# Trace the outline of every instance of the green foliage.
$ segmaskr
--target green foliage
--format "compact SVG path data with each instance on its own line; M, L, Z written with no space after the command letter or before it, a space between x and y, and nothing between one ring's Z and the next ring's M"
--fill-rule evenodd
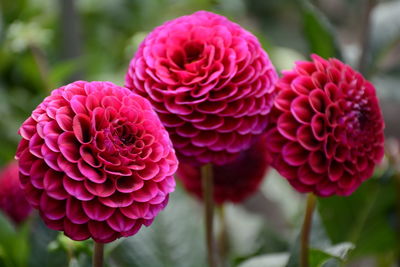
M310 267L321 267L326 265L324 264L330 263L330 266L334 265L333 264L337 265L340 263L344 263L347 258L349 252L353 249L354 249L354 245L351 243L340 243L340 244L333 246L327 248L323 250L321 249L311 248L309 253L310 261Z
M301 13L304 33L309 45L310 52L318 54L322 57L327 58L332 57L341 58L341 55L333 28L326 17L314 6L306 0L302 0L301 3Z
M382 179L373 178L365 182L355 193L348 197L341 197L321 198L319 201L319 210L327 232L329 236L334 243L349 241L355 244L355 248L352 256L357 256L382 253L392 250L396 247L395 230L390 222L391 218L394 214L396 197L395 187L392 180L386 181Z
M205 266L205 254L203 229L202 226L201 207L191 199L179 188L171 197L168 207L158 215L151 227L142 229L137 235L124 239L120 245L114 250L110 252L111 261L120 266L128 266L177 267L181 266L190 267L198 267Z
M59 249L55 249L51 246L49 246L53 241L57 239L58 234L57 231L51 230L45 225L38 216L34 216L30 226L31 226L31 230L29 236L29 244L31 245L31 249L28 264L29 267L33 267L68 266L68 256L65 250Z
M347 258L348 254L355 246L351 243L346 242L333 245L331 245L331 240L326 234L324 225L322 223L318 212L315 212L313 217L312 228L310 235L310 239L309 260L310 267L320 267L325 266L325 264L329 262L330 266L339 266L339 264L344 262ZM295 267L300 265L300 237L298 237L292 247L289 259L286 267Z
M108 80L123 86L125 73L130 60L140 43L149 31L167 20L202 9L223 14L257 35L278 70L292 68L294 61L309 58L309 53L316 53L323 57L338 57L353 63L360 51L354 43L349 47L338 41L346 37L358 35L351 26L351 18L340 18L340 24L322 3L340 1L353 17L353 24L361 23L357 12L364 9L364 1L250 0L84 0L74 1L77 15L77 37L68 39L61 22L61 1L47 0L0 0L0 166L13 159L19 138L17 132L20 125L51 90L75 79L96 80ZM311 239L310 261L312 266L340 266L360 257L375 257L378 266L391 266L399 255L399 244L394 227L397 221L395 184L392 177L368 179L351 197L319 198ZM152 227L144 228L135 236L117 241L106 246L107 266L182 266L195 267L205 266L205 254L201 206L179 188L171 197L169 205L156 219ZM302 217L301 197L288 186L283 191L279 186L286 181L278 177L280 184L268 181L266 185L279 190L275 194L279 199L276 209L291 211L283 217L287 224L278 229L271 226L278 219L263 211L252 211L245 205L226 208L231 242L229 262L232 266L248 267L259 266L298 266L299 243L292 237L298 234ZM62 266L91 266L92 241L74 242L63 235L48 229L36 214L26 224L16 227L0 215L0 266L27 266L31 267ZM400 100L398 91L400 64L398 49L400 42L400 1L380 1L372 12L370 53L368 70L381 95L393 101ZM70 57L67 50L75 45L79 48ZM260 201L255 206L264 207L267 203ZM266 199L271 196L270 192L265 195Z
M27 235L28 237L28 225L26 224L22 225L18 227L14 226L7 218L0 213L0 266L11 267L26 267L29 255L29 245Z

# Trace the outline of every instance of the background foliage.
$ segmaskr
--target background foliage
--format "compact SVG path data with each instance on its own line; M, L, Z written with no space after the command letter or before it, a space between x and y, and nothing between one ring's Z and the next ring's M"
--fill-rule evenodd
M11 0L0 0L0 166L13 159L19 137L16 133L19 126L35 107L52 89L77 79L94 80L108 80L121 85L130 59L144 36L156 26L167 20L202 9L219 13L242 25L257 35L278 69L290 68L295 60L307 58L310 53L317 53L324 57L337 57L359 69L375 83L385 115L387 136L398 138L400 134L398 119L400 92L400 1L352 0L149 0ZM399 176L394 168L385 162L377 171L374 177L368 181L352 196L345 198L336 197L318 200L318 211L315 215L312 235L311 266L393 266L400 261L399 247L400 225ZM229 265L242 267L263 266L297 266L297 237L302 219L303 197L296 193L272 170L258 193L242 205L226 206L230 246ZM106 251L109 266L205 266L201 205L178 187L169 204L150 228L142 229L138 235L109 244ZM16 227L4 216L0 216L0 266L90 266L91 241L77 243L45 227L36 214L22 226ZM369 8L369 16L364 15Z

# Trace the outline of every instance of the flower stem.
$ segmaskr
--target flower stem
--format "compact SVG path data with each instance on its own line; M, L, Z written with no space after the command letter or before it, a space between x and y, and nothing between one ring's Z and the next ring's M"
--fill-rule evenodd
M209 267L216 267L215 251L214 246L213 225L214 209L213 188L213 184L212 165L208 164L203 166L201 171L202 173L202 180L203 194L204 204L205 224L206 240L208 261Z
M225 208L223 204L221 204L217 209L219 217L220 225L220 229L218 237L218 249L220 257L221 265L221 266L225 266L226 262L226 258L228 254L229 245L228 232L226 220L225 215Z
M104 249L104 245L105 244L101 243L94 242L94 246L93 261L93 267L102 267L103 265L103 259Z
M300 266L303 267L308 267L309 265L309 238L312 225L312 217L315 206L316 201L316 197L313 193L309 193L307 196L307 201L305 215L301 232L301 236L300 259Z

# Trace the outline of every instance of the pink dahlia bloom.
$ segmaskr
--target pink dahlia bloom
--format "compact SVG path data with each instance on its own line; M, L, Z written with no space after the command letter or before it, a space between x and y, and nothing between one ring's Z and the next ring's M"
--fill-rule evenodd
M21 183L30 204L39 210L42 218L50 228L62 231L73 240L84 240L91 237L98 242L107 243L120 237L134 235L143 224L147 226L151 224L154 218L167 204L169 194L176 187L173 175L177 168L177 160L168 135L148 101L126 89L107 82L92 82L78 81L55 90L34 110L31 116L24 122L19 131L22 139L17 150Z
M224 164L235 158L241 150L249 148L254 138L263 132L267 124L267 116L272 106L274 84L277 79L277 74L271 62L255 36L224 17L209 12L201 11L190 15L181 17L165 23L150 33L140 46L130 65L126 78L126 87L149 99L169 133L175 147L181 158L194 163L203 164L207 163Z
M245 151L242 151L234 161L224 165L217 166L215 165L212 167L214 180L214 200L217 204L221 204L225 202L229 202L238 203L243 201L248 197L257 191L265 175L268 168L268 160L266 152L266 142L259 141ZM202 189L201 168L188 164L180 164L177 173L185 188L191 193L202 199Z
M288 179L289 183L299 192L312 192L320 196L342 195L346 196L354 192L363 181L371 177L376 164L380 162L384 153L384 137L383 132L384 124L374 86L355 70L336 59L325 60L316 55L312 55L313 62L301 61L297 63L293 70L283 72L283 76L277 83L277 95L271 116L273 121L267 133L268 149L272 159L272 164L282 176Z
M24 193L20 187L19 175L18 170L18 166L17 162L10 162L0 173L0 209L10 218L17 224L21 223L28 217L32 210L32 209L25 197Z

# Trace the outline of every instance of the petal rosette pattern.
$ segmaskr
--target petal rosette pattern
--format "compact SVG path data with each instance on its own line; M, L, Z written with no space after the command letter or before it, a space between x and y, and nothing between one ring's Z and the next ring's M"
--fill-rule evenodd
M22 125L19 131L22 139L17 150L21 183L28 200L33 207L37 208L48 227L62 231L73 240L84 240L91 237L97 242L106 243L120 237L134 235L142 225L150 226L155 216L167 205L169 193L175 189L174 175L178 163L168 134L148 101L125 88L119 87L109 82L92 82L78 81L55 90L34 110L32 114Z
M18 167L17 162L11 162L4 167L0 173L0 210L10 218L13 222L17 224L21 223L31 214L32 208L26 199L25 195L23 191L20 186Z
M277 95L271 117L272 122L269 126L266 139L268 149L272 159L272 165L299 192L312 192L319 196L327 197L333 195L347 196L356 190L363 181L371 177L376 164L380 162L384 153L384 124L381 111L374 86L360 74L347 65L336 59L326 60L316 55L312 55L312 62L303 61L297 62L293 70L283 72L283 77L277 82Z
M277 79L277 74L267 54L262 48L256 37L236 24L221 16L202 10L191 15L185 16L169 21L153 30L142 43L131 62L126 77L126 87L149 99L169 133L180 158L193 164L201 165L206 163L223 164L233 160L241 150L247 149L265 129L267 124L267 116L273 104L274 84Z
M218 166L213 164L212 171L213 171L214 191L213 195L215 203L220 204L227 202L240 203L257 191L267 172L269 164L269 159L266 150L266 142L259 140L247 150L240 152L239 156L233 161L227 164ZM199 167L188 164L180 164L177 174L185 189L199 198L202 199L202 189L201 168Z

